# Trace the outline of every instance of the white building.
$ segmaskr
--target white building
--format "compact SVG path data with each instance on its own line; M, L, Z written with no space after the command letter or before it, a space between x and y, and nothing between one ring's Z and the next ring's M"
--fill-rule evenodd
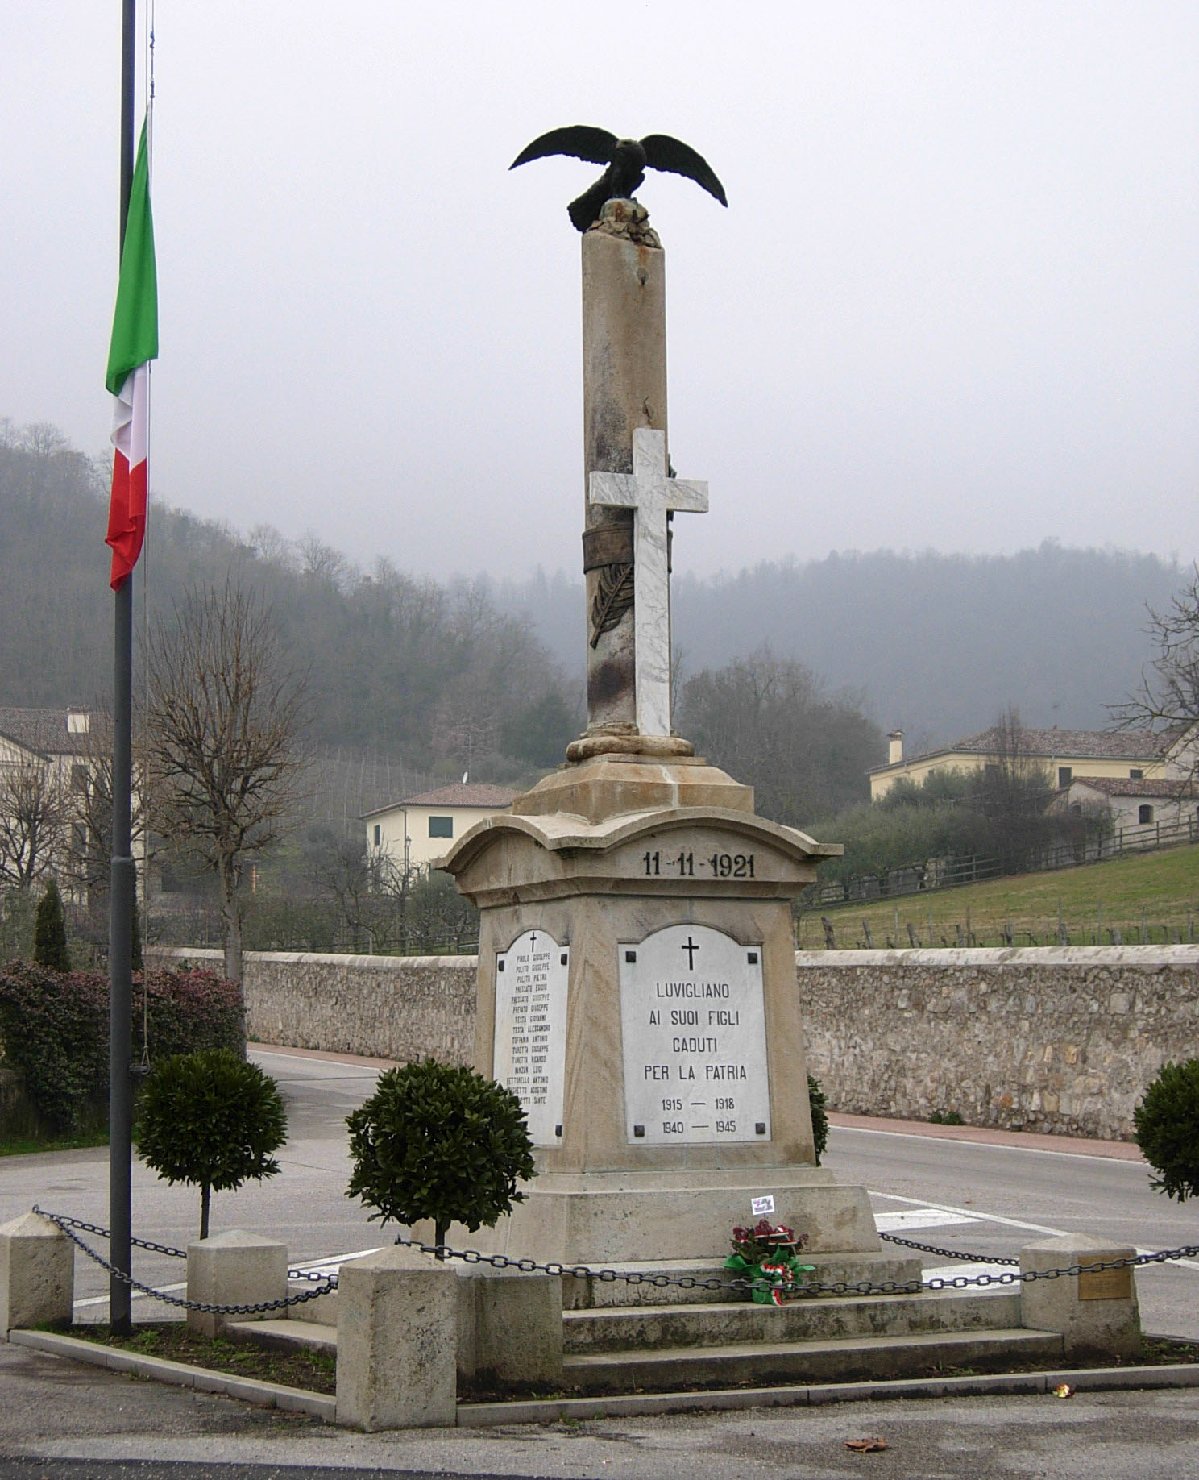
M411 796L365 814L367 854L373 860L385 860L405 878L427 871L436 859L441 858L468 829L483 818L506 811L517 794L513 789L496 785L476 783L460 783Z
M84 709L43 709L0 707L0 877L10 883L32 883L50 873L57 875L64 893L77 893L86 870L87 857L96 842L88 836L89 803L94 768L107 758L109 750L107 717L99 716L104 733L97 735L92 715Z

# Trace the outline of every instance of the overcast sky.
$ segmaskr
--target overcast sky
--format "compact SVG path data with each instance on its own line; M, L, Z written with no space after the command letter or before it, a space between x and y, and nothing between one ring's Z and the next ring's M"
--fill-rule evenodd
M599 172L568 158L506 169L526 141L558 124L593 123L622 134L673 133L705 154L729 193L727 212L690 181L651 173L640 193L667 250L671 454L679 475L709 480L712 512L680 521L675 568L707 573L791 555L802 561L853 547L1002 552L1053 539L1196 558L1199 545L1199 13L1195 0L742 0L625 0L417 5L394 0L157 0L153 198L159 263L161 355L154 372L151 489L166 502L244 530L266 521L294 539L310 529L367 566L379 554L419 574L577 570L582 513L579 241L564 208ZM104 449L112 415L103 384L116 274L119 0L29 0L6 8L0 57L3 331L0 418L55 423L86 452Z

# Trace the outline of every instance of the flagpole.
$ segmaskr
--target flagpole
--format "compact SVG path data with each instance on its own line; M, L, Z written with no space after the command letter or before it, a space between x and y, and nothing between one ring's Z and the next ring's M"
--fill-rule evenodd
M132 1085L131 1081L132 951L132 913L134 906L134 866L131 843L133 574L131 570L114 593L114 666L109 958L110 992L109 1123L109 1185L110 1257L109 1310L112 1332L127 1335L131 1332L131 1257ZM122 0L119 246L124 244L134 168L134 107L136 0Z

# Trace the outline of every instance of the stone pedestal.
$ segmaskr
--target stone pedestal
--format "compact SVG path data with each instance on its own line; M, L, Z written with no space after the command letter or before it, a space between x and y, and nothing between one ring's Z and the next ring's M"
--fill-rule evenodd
M458 1282L457 1370L461 1383L482 1383L499 1388L521 1385L560 1386L563 1380L563 1280L545 1274L493 1269L489 1266L457 1265L452 1266Z
M391 1246L343 1264L339 1270L336 1422L366 1430L453 1425L455 1421L458 1280L452 1271L431 1257L405 1247Z
M516 1089L528 1109L539 1169L526 1197L484 1242L510 1254L575 1263L709 1259L726 1253L732 1225L754 1221L753 1199L774 1199L768 1215L809 1235L813 1250L872 1252L880 1248L864 1189L840 1187L815 1161L807 1091L805 1047L795 980L790 900L814 876L817 859L840 850L753 815L751 791L700 759L608 755L565 767L516 802L512 813L486 819L463 837L443 864L482 911L475 1067Z
M1022 1324L1027 1327L1062 1332L1066 1357L1136 1357L1141 1352L1142 1340L1133 1267L1102 1269L1089 1267L1136 1256L1132 1247L1115 1248L1094 1236L1074 1233L1045 1239L1025 1246L1020 1251L1021 1274L1082 1266L1082 1273L1024 1282L1020 1287Z
M73 1311L74 1245L63 1231L49 1219L31 1211L0 1227L0 1339L11 1330L46 1324L71 1325Z
M187 1296L189 1300L214 1305L251 1305L285 1299L287 1292L287 1245L243 1230L231 1229L191 1243L187 1246ZM271 1318L281 1315L280 1311L233 1316L216 1312L188 1309L187 1322L190 1329L210 1337L218 1334L231 1318L240 1321Z

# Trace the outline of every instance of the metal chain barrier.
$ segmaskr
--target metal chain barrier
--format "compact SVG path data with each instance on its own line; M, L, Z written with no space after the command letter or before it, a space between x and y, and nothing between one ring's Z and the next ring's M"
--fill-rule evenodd
M1166 1262L1199 1255L1199 1244L1118 1259L1077 1264L1050 1270L1006 1271L996 1275L986 1274L901 1282L893 1281L830 1282L808 1281L785 1289L785 1299L792 1300L821 1295L855 1295L898 1294L1010 1286L1042 1280ZM447 1259L459 1259L468 1264L486 1264L497 1268L581 1278L594 1278L606 1283L622 1281L630 1285L711 1290L751 1290L760 1286L774 1288L766 1281L646 1273L533 1260L427 1243L397 1235L394 1243ZM952 1254L976 1262L1018 1266L1019 1260ZM928 1246L914 1246L942 1255L951 1253Z
M85 1242L75 1230L82 1230L108 1239L110 1230L48 1211L35 1204L32 1211L53 1222L84 1253L108 1273L138 1292L175 1307L212 1314L239 1315L261 1314L305 1303L337 1289L337 1275L322 1276L295 1269L288 1269L288 1279L318 1282L321 1286L273 1301L234 1305L195 1301L167 1293L137 1280L129 1273L119 1269ZM186 1258L186 1252L134 1238L132 1243L152 1251Z
M883 1234L888 1241L943 1257L1014 1267L1001 1273L901 1281L820 1282L808 1281L785 1289L787 1300L827 1295L885 1295L1010 1286L1042 1280L1152 1264L1199 1256L1199 1245L1046 1270L1018 1271L1018 1259L963 1253ZM676 1275L546 1262L436 1244L397 1235L393 1243L447 1259L528 1273L536 1272L638 1286L693 1290L745 1292L773 1286L764 1280ZM142 1293L175 1306L218 1314L258 1314L303 1303L336 1290L337 1278L289 1268L288 1279L319 1282L320 1287L275 1301L233 1306L191 1301L162 1292L135 1280L85 1244L74 1230L79 1229L108 1238L108 1230L33 1206L33 1211L55 1223L82 1251L111 1274ZM138 1246L172 1255L181 1251L135 1239Z
M1015 1258L975 1254L947 1249L902 1238L894 1234L879 1233L880 1239L911 1249L932 1254L939 1257L966 1261L1018 1267L1020 1261Z

